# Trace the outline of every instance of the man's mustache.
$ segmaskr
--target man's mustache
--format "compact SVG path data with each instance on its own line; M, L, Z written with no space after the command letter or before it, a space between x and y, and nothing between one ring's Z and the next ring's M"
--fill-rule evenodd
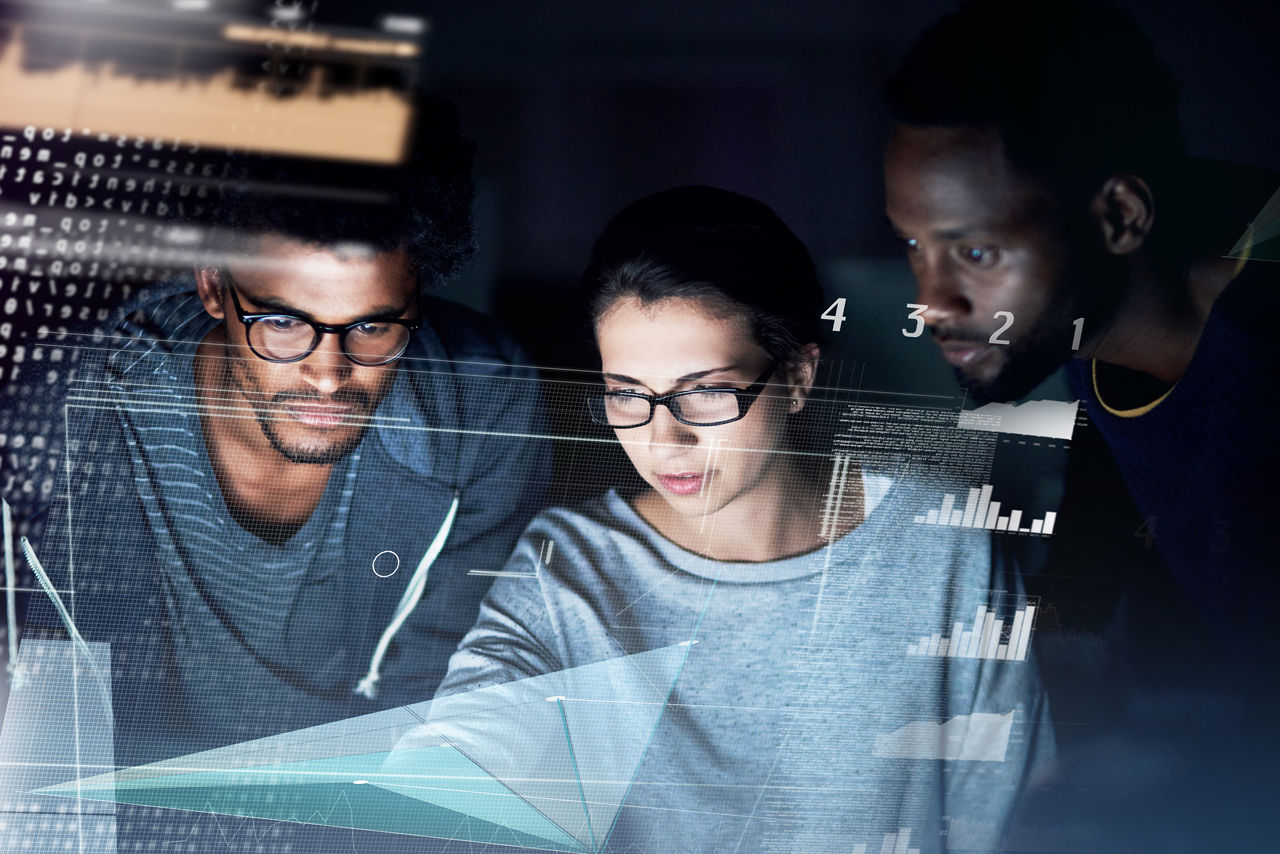
M268 402L274 406L284 407L300 403L350 407L358 411L367 412L372 409L372 397L359 389L347 389L343 388L331 395L325 396L313 390L287 390L274 394Z
M942 328L934 326L927 326L930 335L941 342L963 344L970 344L975 346L990 343L991 331L961 329L953 327Z

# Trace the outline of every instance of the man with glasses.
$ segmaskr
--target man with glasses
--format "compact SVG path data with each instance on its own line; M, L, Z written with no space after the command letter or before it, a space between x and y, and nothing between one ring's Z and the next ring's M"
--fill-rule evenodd
M424 295L451 276L472 255L470 145L459 135L451 107L423 104L412 156L374 203L272 195L248 185L222 185L212 227L235 238L196 263L193 273L157 287L123 310L98 343L83 339L75 383L54 404L49 471L67 472L37 514L47 520L32 552L68 608L64 620L49 597L32 598L27 631L63 633L110 645L116 765L135 765L427 699L443 676L449 655L475 618L480 600L539 502L546 472L535 379L512 343L469 310Z

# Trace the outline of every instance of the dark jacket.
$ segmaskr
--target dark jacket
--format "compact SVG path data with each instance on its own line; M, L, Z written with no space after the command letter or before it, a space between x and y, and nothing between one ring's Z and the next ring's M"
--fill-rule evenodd
M179 673L171 639L172 585L167 582L156 534L157 520L147 518L129 467L127 411L139 398L113 392L110 353L125 349L142 353L168 343L138 318L160 317L155 307L192 288L189 279L150 291L118 314L106 339L82 342L74 378L67 377L45 401L62 421L34 463L15 453L6 460L20 470L58 472L52 492L30 495L20 509L44 524L34 547L86 641L111 644L116 763L132 765L427 699L445 673L450 654L473 622L494 570L500 570L527 520L537 511L550 463L541 426L536 375L512 343L473 312L445 301L426 301L427 325L414 337L391 390L365 434L343 547L343 567L322 582L304 586L280 633L300 650L285 666L260 658L229 631L214 633L200 668ZM355 692L423 556L439 534L445 545L428 571L425 591L386 649L373 698ZM62 625L47 596L34 595L27 613L27 632ZM372 571L375 557L390 550L379 565L382 575L398 557L399 569L388 578ZM455 495L459 506L451 525L444 524ZM183 603L188 607L217 609L213 603Z

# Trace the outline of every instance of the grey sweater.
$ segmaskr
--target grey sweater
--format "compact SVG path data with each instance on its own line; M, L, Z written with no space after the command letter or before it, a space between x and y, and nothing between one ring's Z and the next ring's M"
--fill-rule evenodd
M680 666L649 677L661 712L654 727L616 674L566 679L594 693L594 737L576 737L576 773L607 768L611 777L635 774L623 787L582 789L583 801L618 799L622 809L597 812L587 848L626 852L943 851L947 832L964 837L966 848L995 848L1025 779L1054 753L1047 708L1034 661L909 655L908 646L932 632L945 637L993 599L988 532L912 524L937 490L870 476L866 478L867 520L844 537L813 553L765 563L723 562L703 558L663 538L614 492L583 508L547 510L532 522L483 604L479 619L452 658L436 704L441 712L463 692L607 661L645 660L643 654L685 643ZM509 714L510 729L484 737L503 740L508 753L531 749L534 721L547 727L546 703L528 703L529 714ZM582 713L569 709L564 726L568 733ZM607 757L642 756L636 764Z

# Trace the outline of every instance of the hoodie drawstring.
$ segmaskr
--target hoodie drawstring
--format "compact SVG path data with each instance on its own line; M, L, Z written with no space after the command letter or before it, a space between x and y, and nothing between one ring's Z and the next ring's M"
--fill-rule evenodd
M26 537L20 537L20 546L28 565L42 588L51 600L74 646L78 647L87 660L90 668L102 692L101 697L108 721L113 721L113 715L109 679L95 658L91 649L78 630L69 612Z
M455 492L449 510L440 528L414 572L397 606L393 617L384 630L371 658L368 672L355 688L354 692L372 700L377 696L377 684L380 678L380 666L393 638L418 604L425 590L430 568L443 548L451 530L459 505L459 498Z

